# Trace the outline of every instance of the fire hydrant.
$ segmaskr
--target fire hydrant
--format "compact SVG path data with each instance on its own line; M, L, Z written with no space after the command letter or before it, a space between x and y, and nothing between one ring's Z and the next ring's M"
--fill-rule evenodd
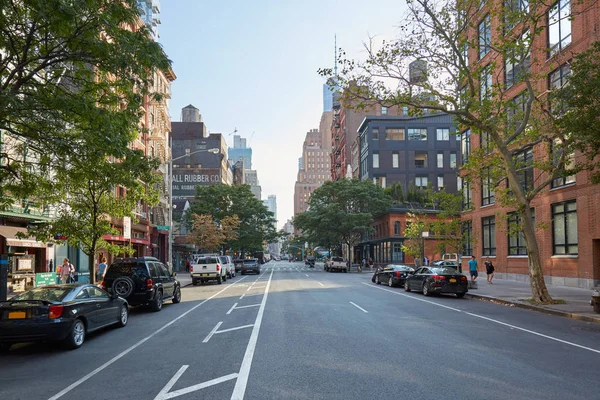
M593 292L592 293L592 298L591 303L593 307L595 313L600 313L600 288L595 288Z

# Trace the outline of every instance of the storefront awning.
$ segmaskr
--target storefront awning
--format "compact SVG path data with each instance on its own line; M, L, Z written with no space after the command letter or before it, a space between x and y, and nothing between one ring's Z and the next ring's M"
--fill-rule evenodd
M40 242L33 238L25 239L21 239L17 237L17 234L20 233L26 234L28 229L20 227L4 226L0 226L0 236L4 237L6 241L7 246L24 247L43 248L47 247L46 243Z

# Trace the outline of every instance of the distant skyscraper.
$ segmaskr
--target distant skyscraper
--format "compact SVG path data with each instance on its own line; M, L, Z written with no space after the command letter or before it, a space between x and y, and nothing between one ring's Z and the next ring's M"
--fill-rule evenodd
M329 84L324 82L323 87L323 110L324 112L328 111L332 111L331 110L333 106L333 91Z
M250 170L252 169L252 149L247 147L246 146L246 139L241 137L240 135L234 135L234 148L229 147L228 152L228 156L232 163L236 163L238 161L243 161L245 169Z
M141 18L151 32L153 40L157 41L159 37L158 30L158 26L161 22L160 21L160 0L138 0L138 6L140 13Z
M323 149L322 136L318 129L312 129L306 135L303 148L302 164L299 169L295 185L294 204L294 216L307 210L311 194L326 181L330 180L330 176L329 172L330 168L330 158L328 152Z
M277 204L276 195L269 195L267 200L263 200L263 202L268 209L269 211L273 213L276 220L277 220Z
M260 187L256 170L245 170L245 181L247 185L250 185L252 193L253 193L255 197L259 200L261 200L261 187Z

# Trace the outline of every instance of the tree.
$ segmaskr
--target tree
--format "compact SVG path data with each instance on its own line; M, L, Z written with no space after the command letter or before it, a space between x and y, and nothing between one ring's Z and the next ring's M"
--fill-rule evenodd
M404 192L400 181L389 186L385 189L385 193L392 198L392 201L396 204L401 204L405 202Z
M426 230L426 225L421 216L413 213L408 213L407 224L404 235L406 239L402 245L403 252L412 256L415 258L415 263L417 267L421 265L421 261L424 254L424 243L423 234Z
M372 223L375 215L385 212L391 205L391 198L385 194L382 188L368 181L342 179L337 181L328 181L312 193L307 211L294 217L294 226L299 229L315 243L326 246L328 242L348 245L349 252L356 243L358 243L363 235L372 232Z
M211 185L198 187L196 197L197 201L192 204L191 211L196 214L211 215L216 223L220 223L227 217L232 217L236 216L239 220L238 234L237 238L225 241L224 245L228 248L238 250L243 253L247 251L258 251L262 249L264 243L270 243L278 238L273 213L269 212L265 205L252 194L249 185Z
M38 188L39 192L56 211L56 218L51 222L43 223L29 229L28 234L42 240L47 240L59 234L68 237L66 241L69 245L80 248L89 258L90 283L95 281L95 262L98 249L104 249L114 254L128 254L134 252L130 246L111 245L102 238L106 235L118 235L119 231L113 227L114 220L119 220L126 216L135 219L136 206L141 203L155 204L158 198L157 190L153 189L158 177L154 173L159 160L146 158L141 151L127 149L123 158L117 162L111 162L103 148L86 148L76 157L54 169L53 174L56 182L51 186ZM115 187L121 187L121 195L117 196Z
M136 0L113 1L109 0L66 1L60 0L0 0L0 133L0 201L0 207L8 205L13 199L30 198L44 201L37 189L53 186L57 178L51 171L65 163L71 163L90 147L102 149L107 155L120 159L128 156L128 144L140 134L139 122L144 112L144 100L148 95L159 96L148 92L155 69L168 70L171 65L158 43L152 40L140 18Z
M533 48L532 43L546 40L539 36L546 31L548 5L543 2L528 2L528 7L519 7L520 2L488 2L483 5L494 19L495 34L486 30L478 35L480 19L472 18L484 3L478 0L445 1L415 0L408 3L409 12L399 27L403 35L397 40L386 42L377 50L370 44L366 46L367 58L363 63L340 58L341 74L335 77L338 85L344 89L342 101L349 104L378 102L385 106L407 106L413 115L429 112L444 112L454 117L460 132L468 132L473 137L479 137L482 146L472 153L463 167L467 181L485 184L496 192L496 202L515 209L519 215L528 253L528 263L533 300L545 303L552 301L545 284L537 239L531 211L531 202L555 179L586 167L576 163L571 156L579 135L568 135L572 128L561 126L556 119L557 110L548 100L548 94L563 89L560 84L548 90L547 76L534 73L546 69L547 49ZM580 104L597 104L597 91L581 93ZM515 97L509 90L515 86L521 92ZM322 69L321 74L331 76L332 69ZM480 53L481 62L473 62L473 55ZM512 74L505 74L509 67Z
M196 245L201 249L210 252L215 251L227 241L235 240L238 234L237 229L239 226L239 220L236 215L232 217L228 216L223 218L218 226L211 215L203 215L193 214L193 224L192 222L193 231L188 234L188 242Z
M430 228L435 234L434 236L439 240L438 249L441 255L447 252L459 254L463 254L466 244L477 236L463 230L463 223L460 218L462 207L463 198L461 193L449 193L444 190L432 194L434 206L439 210L438 218L430 223Z

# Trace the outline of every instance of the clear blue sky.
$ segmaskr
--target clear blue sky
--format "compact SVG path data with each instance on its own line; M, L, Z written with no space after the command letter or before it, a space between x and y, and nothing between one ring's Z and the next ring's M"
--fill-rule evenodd
M282 0L233 1L161 0L160 41L173 64L177 79L173 84L170 111L173 121L179 121L181 107L192 104L199 109L210 132L225 134L229 146L233 144L233 135L226 136L237 127L239 134L248 138L249 144L253 149L253 168L257 169L264 199L271 193L277 196L279 228L293 215L293 193L303 141L307 131L318 127L322 111L322 86L324 79L317 74L317 69L332 66L334 57L334 34L337 34L338 47L343 47L351 58L364 58L363 44L371 35L380 38L394 38L398 33L396 27L402 18L406 6L403 1L382 0L378 1L338 0L321 1L313 0L294 1Z

